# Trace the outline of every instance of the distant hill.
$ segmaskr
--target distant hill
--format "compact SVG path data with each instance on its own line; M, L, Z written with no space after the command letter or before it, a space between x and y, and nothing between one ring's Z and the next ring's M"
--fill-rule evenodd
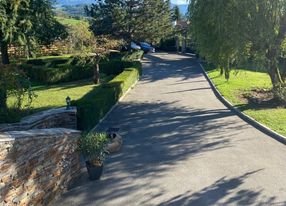
M59 6L73 6L80 5L91 4L96 2L96 0L56 0L56 4ZM181 4L183 5L178 5L180 10L182 14L182 15L186 15L188 11L188 4ZM171 4L171 8L173 8L175 5L176 4Z
M95 2L95 0L56 0L57 4L62 6L63 5L73 5L86 4L90 4Z

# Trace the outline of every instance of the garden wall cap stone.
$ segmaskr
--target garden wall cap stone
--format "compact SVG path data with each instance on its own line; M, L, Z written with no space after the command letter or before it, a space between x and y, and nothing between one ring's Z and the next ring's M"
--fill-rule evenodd
M75 107L70 107L69 111L68 109L67 111L66 107L62 107L60 108L55 108L47 110L37 113L33 115L22 118L21 123L24 124L29 124L29 123L38 121L45 118L46 117L52 116L56 114L65 113L75 113L77 112L77 108Z
M57 138L65 136L69 136L69 138L75 135L75 137L79 137L77 136L81 134L81 131L77 130L62 128L54 128L50 129L37 129L25 131L12 131L8 132L0 133L0 142L14 141L14 140L26 138L37 138L35 139L44 138Z
M0 132L15 131L24 131L34 129L55 128L65 128L76 129L76 120L77 108L75 107L71 107L68 111L65 106L60 108L54 108L47 110L42 111L26 117L22 118L20 122L16 123L6 124L0 124ZM57 120L59 121L54 121Z

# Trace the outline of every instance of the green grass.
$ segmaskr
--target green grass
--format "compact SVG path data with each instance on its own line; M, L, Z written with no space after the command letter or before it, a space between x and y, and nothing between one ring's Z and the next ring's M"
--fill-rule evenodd
M76 25L84 23L84 24L88 24L88 22L84 20L79 20L72 18L56 17L57 20L64 25L69 26L76 26Z
M32 108L37 110L43 108L48 108L66 106L65 97L70 96L72 100L76 100L81 98L87 93L93 89L98 86L92 83L92 80L84 80L80 81L49 86L35 86L33 89L37 97L32 103Z
M257 72L245 70L236 70L231 72L231 79L227 82L224 77L219 75L219 70L211 70L207 73L223 96L227 99L235 106L245 113L266 126L281 134L286 136L286 108L264 107L258 105L248 104L240 97L242 93L246 93L253 89L258 88L271 89L271 82L269 76L265 73L261 72Z
M41 85L33 86L32 90L33 90L37 97L33 100L29 114L56 107L62 107L67 105L65 100L67 96L70 96L72 100L78 100L88 93L100 85L94 85L91 79L84 80L73 82L58 84L48 86L46 85ZM15 122L20 120L18 119L28 115L27 111L23 110L25 111L21 111L14 120L10 120L9 122ZM101 81L106 82L112 79L113 76L107 76L101 73ZM12 108L15 101L15 98L8 98L8 107Z

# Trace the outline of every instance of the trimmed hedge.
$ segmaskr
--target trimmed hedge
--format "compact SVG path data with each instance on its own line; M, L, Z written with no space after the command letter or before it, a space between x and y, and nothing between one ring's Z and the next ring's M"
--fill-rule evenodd
M75 65L76 66L67 65L63 65L55 67L50 67L36 66L27 64L23 64L20 68L24 70L30 79L35 82L50 84L67 82L79 80L90 77L92 76L93 72L92 68L89 66L84 67Z
M40 83L51 84L67 82L75 81L83 79L93 77L93 65L90 63L83 64L75 57L53 57L55 58L39 59L35 59L29 60L24 64L20 65L20 67L27 75L32 81ZM103 73L107 75L117 75L121 73L126 67L132 67L132 63L127 61L132 61L138 57L142 56L143 52L139 51L129 54L123 54L122 53L123 57L119 59L114 59L109 61L105 60L100 63L100 73ZM123 62L122 59L126 59Z
M139 78L141 71L142 66L140 62L135 62L133 63L122 63L125 64L132 64L133 67L125 68L123 72L107 83L95 88L95 89L87 94L81 99L73 102L73 106L77 106L78 112L78 129L83 130L89 130L93 128L104 116L116 103L122 95L126 93L126 92Z
M68 63L66 64L62 64L54 65L50 64L49 66L44 66L27 64L23 64L19 67L26 72L27 76L33 81L41 83L50 84L68 82L79 80L91 77L93 76L93 65L72 65ZM123 71L123 66L122 61L118 60L112 60L114 61L105 62L100 64L100 72L109 75L117 75Z
M123 61L137 61L141 59L142 59L143 55L144 55L144 51L140 50L136 51L123 53L124 54L122 58Z

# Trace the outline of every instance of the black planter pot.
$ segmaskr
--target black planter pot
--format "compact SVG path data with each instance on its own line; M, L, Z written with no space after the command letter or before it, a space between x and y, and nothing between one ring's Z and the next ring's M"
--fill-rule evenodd
M90 161L86 161L86 165L89 176L89 179L93 181L94 180L99 180L103 172L103 164L100 166L96 166L92 164L91 163Z

